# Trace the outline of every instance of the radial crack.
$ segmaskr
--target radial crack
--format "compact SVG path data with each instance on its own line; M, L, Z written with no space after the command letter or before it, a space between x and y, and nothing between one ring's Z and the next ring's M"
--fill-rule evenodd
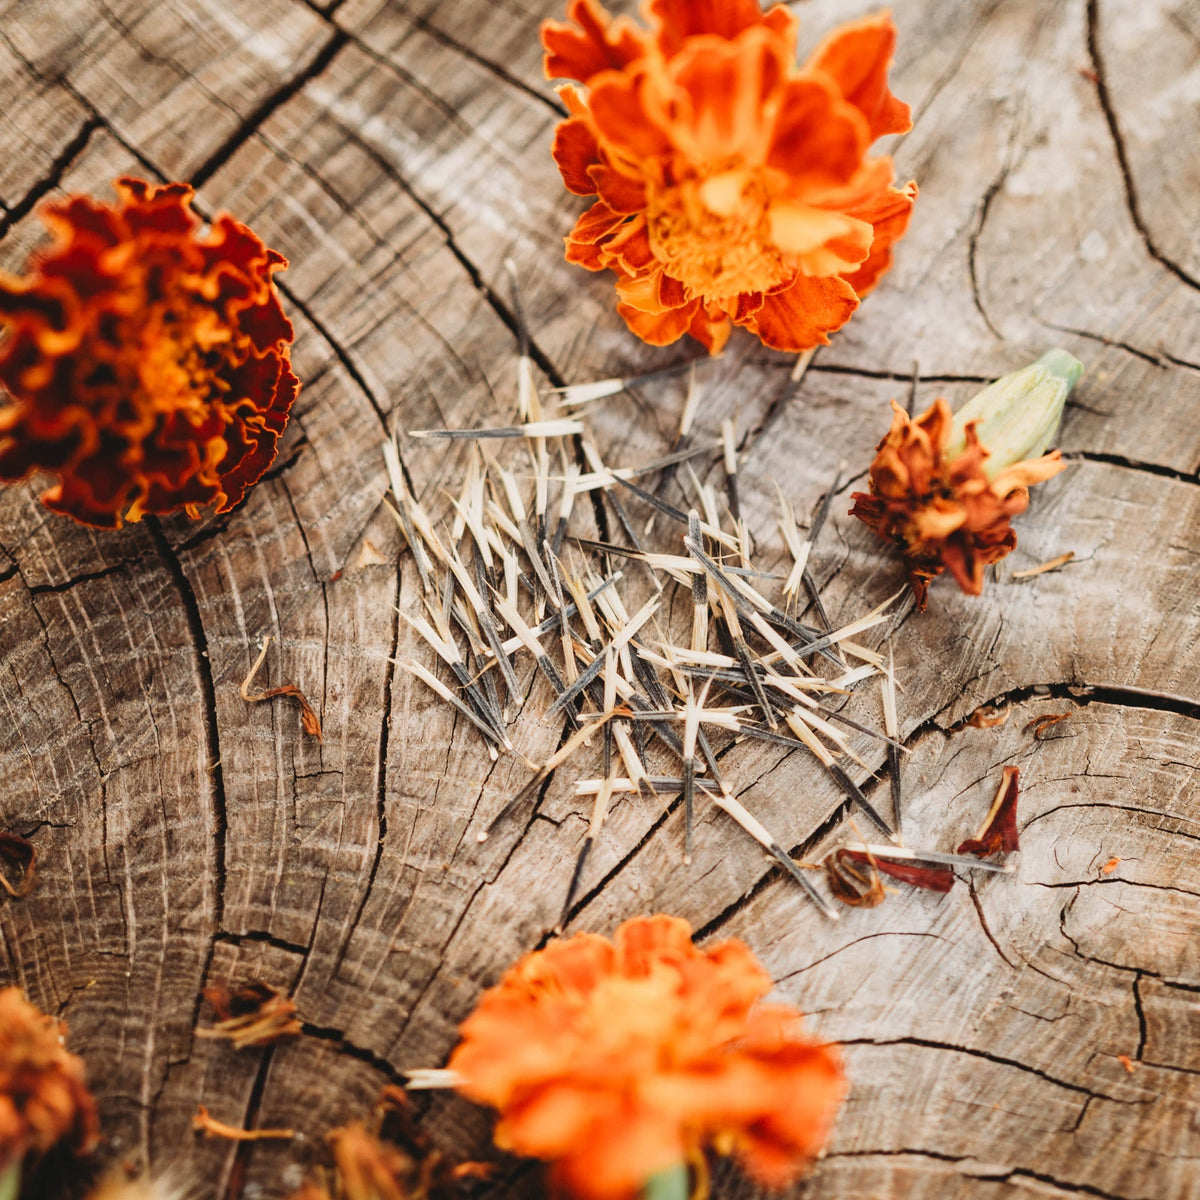
M1110 132L1118 165L1122 176L1127 208L1131 219L1142 240L1149 255L1189 287L1200 291L1200 280L1176 263L1158 248L1145 221L1119 123L1108 86L1104 60L1100 45L1099 0L1087 0L1087 47L1091 62L1098 99Z

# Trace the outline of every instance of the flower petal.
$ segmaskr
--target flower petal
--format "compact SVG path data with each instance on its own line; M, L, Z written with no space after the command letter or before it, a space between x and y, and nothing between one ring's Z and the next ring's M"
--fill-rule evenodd
M854 273L842 275L861 298L871 291L890 267L893 260L893 247L906 231L918 191L916 183L911 181L901 189L889 188L872 203L860 206L853 210L853 216L873 224L874 234L869 255Z
M607 240L604 247L605 253L615 257L614 270L617 266L632 275L636 275L652 267L656 261L647 235L644 218L639 216L627 221L616 234Z
M557 86L555 91L563 102L569 116L588 116L590 112L586 99L582 91L573 83L566 83Z
M590 195L598 191L595 182L588 170L600 162L600 151L590 120L584 117L573 117L560 123L556 129L552 152L567 189L578 195Z
M714 356L721 353L732 330L732 322L726 314L720 313L716 316L711 315L704 304L698 304L696 313L687 331L694 338L698 341Z
M748 28L764 26L791 43L789 57L793 56L797 24L796 18L784 4L777 4L764 14L758 0L651 0L646 7L648 15L658 26L658 43L664 55L671 56L677 53L687 38L697 35L710 34L730 40Z
M617 212L631 214L643 211L646 206L646 189L644 183L604 164L598 164L589 168L589 174L593 182L593 189L609 207Z
M632 332L650 345L663 346L673 343L689 331L696 315L701 306L697 299L682 308L656 313L649 313L625 303L618 303L617 310Z
M588 244L592 244L612 234L627 218L625 214L615 212L602 201L597 201L579 218L570 236L568 241Z
M818 48L806 65L806 69L824 71L836 81L846 99L861 111L869 124L871 141L888 134L907 132L911 127L911 108L891 94L887 76L894 55L896 31L889 13L885 12L849 23L834 31Z
M666 155L671 151L671 143L657 123L647 114L645 96L646 77L644 71L636 69L628 74L609 73L598 79L592 87L589 103L596 129L603 143L618 156L636 163Z
M601 244L609 239L628 218L624 214L615 212L602 201L596 201L578 220L572 232L566 239L566 257L568 261L592 270L602 270L609 264Z
M567 9L568 22L544 21L541 27L541 40L545 49L544 68L547 79L570 78L585 83L602 71L622 68L645 53L645 37L624 17L614 22L598 0L570 0Z
M867 120L857 108L844 100L832 80L812 74L792 79L787 83L776 118L767 160L768 165L787 174L793 187L806 184L827 187L847 184L859 169L872 140Z
M771 30L759 27L747 30L730 43L711 37L698 37L688 42L670 62L671 88L649 92L648 108L652 117L667 130L676 149L699 163L740 157L745 160L762 160L768 135L763 116L764 105L781 84L791 63L787 46Z
M834 262L841 264L830 270L806 270L805 274L836 274L843 267L851 267L866 258L870 249L874 232L870 224L842 213L793 202L781 201L772 205L767 213L771 239L784 253L799 257L805 270L804 258L824 248L830 249Z
M687 1145L677 1119L671 1114L630 1102L615 1115L592 1126L587 1137L579 1139L572 1151L555 1163L551 1176L556 1196L571 1196L583 1200L628 1200L639 1195L649 1178L682 1160L693 1147Z
M997 475L991 484L992 491L998 496L1007 497L1013 490L1024 488L1051 478L1066 468L1067 464L1061 459L1061 451L1056 450L1038 458L1017 463Z
M800 352L829 341L828 334L843 326L858 306L858 299L851 287L838 277L812 278L801 276L790 287L766 295L762 306L745 324L757 333L764 343L773 348L791 352Z
M663 915L658 915L635 922L627 922L618 929L614 942L617 950L617 969L627 976L636 977L647 974L651 967L664 959L680 959L699 954L692 942L690 925L684 919Z
M665 294L672 301L677 294L673 288L665 291L660 286L663 273L660 269L636 274L623 274L617 283L616 290L620 300L644 313L655 315L682 307L669 302L664 305L663 298Z

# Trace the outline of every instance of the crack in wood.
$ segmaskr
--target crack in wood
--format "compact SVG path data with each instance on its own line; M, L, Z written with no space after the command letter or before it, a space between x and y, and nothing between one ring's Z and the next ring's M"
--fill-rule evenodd
M1197 473L1188 474L1160 464L1137 460L1119 454L1081 450L1063 451L1063 460L1100 463L1157 476L1192 485L1200 484L1200 478Z
M60 184L65 174L85 151L93 135L101 126L100 120L94 116L89 116L72 139L66 144L53 161L47 174L34 185L0 217L0 238L4 237L13 226L31 212L40 201Z
M974 879L967 878L968 893L981 928L985 936L999 956L1008 967L1014 970L1020 969L1005 953L992 931L987 921Z
M321 75L348 41L347 34L339 29L334 32L308 65L263 98L226 140L192 172L190 182L197 191L247 142L266 121L304 87L307 83Z
M336 1053L344 1055L367 1065L384 1076L392 1084L402 1087L406 1085L407 1077L383 1056L368 1048L351 1042L343 1031L332 1027L319 1026L305 1020L301 1025L301 1035L333 1046Z
M265 1048L253 1081L242 1122L241 1128L249 1130L255 1129L262 1102L271 1065L274 1059L276 1046L270 1045ZM247 1169L257 1143L252 1140L238 1142L224 1195L224 1200L241 1200L244 1189Z
M238 932L219 930L213 937L217 943L238 946L245 944L263 944L303 957L307 956L312 947L289 941L271 934L269 931L257 930Z
M978 1168L958 1171L961 1179L983 1182L1008 1183L1024 1179L1051 1186L1062 1192L1082 1196L1097 1197L1103 1200L1133 1200L1133 1198L1094 1187L1090 1185L1066 1181L1035 1169L1021 1166L1004 1169L999 1173L991 1169L976 1155L953 1155L926 1148L904 1147L895 1149L871 1148L848 1150L832 1150L823 1156L823 1160L915 1157L953 1165L978 1164Z
M217 936L224 921L226 876L226 842L228 827L228 815L221 759L219 725L216 707L216 696L207 638L196 594L178 556L169 543L158 520L152 516L146 516L144 523L183 606L192 643L194 663L200 690L200 707L207 751L213 823L211 831L213 842L213 905L212 928L200 970L200 979L207 979L216 950ZM199 1021L202 996L197 993L191 1023L194 1028Z
M985 1049L913 1036L890 1038L842 1038L840 1044L844 1046L863 1046L884 1047L900 1045L955 1053L1009 1067L1032 1075L1060 1088L1085 1096L1127 1106L1141 1106L1153 1103L1152 1099L1129 1099L1099 1091L1085 1085L1062 1079L1029 1064Z
M1003 187L1012 168L1013 137L1010 137L1002 167L985 192L980 203L978 219L968 239L968 274L974 306L987 329L1000 341L1007 340L993 323L983 303L980 293L978 269L978 246L994 200Z
M515 313L484 278L480 269L458 243L457 236L447 220L423 197L418 193L393 162L387 158L355 129L329 113L329 118L346 138L367 156L420 210L441 233L445 246L469 278L473 286L518 342L521 335L520 324ZM529 341L529 355L555 387L565 387L566 380L531 335ZM395 70L394 64L384 63Z
M517 90L546 107L557 117L564 118L569 114L561 103L530 85L501 65L456 39L442 28L431 23L424 14L408 10L404 14L412 28L418 29L443 46L482 68L506 85ZM369 55L387 57L374 48L359 34L331 19L343 0L336 0L329 8L323 9L312 0L302 1L336 28L346 33L355 45Z
M1116 111L1108 85L1103 54L1100 47L1100 23L1099 0L1087 0L1086 7L1087 28L1087 48L1092 67L1097 97L1111 135L1115 155L1123 182L1126 205L1129 215L1149 255L1188 287L1200 291L1200 281L1160 250L1153 237L1141 211L1140 201Z
M98 581L119 574L126 573L130 564L123 561L98 570L84 573L58 582L52 583L26 585L28 591L31 596L62 594L81 584Z

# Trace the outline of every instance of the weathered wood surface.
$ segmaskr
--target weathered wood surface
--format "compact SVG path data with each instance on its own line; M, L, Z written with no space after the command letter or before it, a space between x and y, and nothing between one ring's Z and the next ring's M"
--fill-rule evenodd
M10 0L0 5L0 261L15 268L41 235L32 210L58 188L101 191L118 172L196 180L204 212L229 208L292 259L285 285L304 390L278 463L236 514L197 525L175 520L96 535L44 512L34 482L0 495L1 827L31 835L44 865L31 898L0 903L1 976L70 1022L72 1047L86 1055L103 1114L106 1158L175 1168L203 1196L281 1197L298 1183L326 1128L362 1111L400 1069L443 1062L476 995L553 925L586 821L565 777L555 780L539 809L478 846L474 836L525 777L508 761L490 770L479 742L389 659L427 654L395 614L418 596L412 568L381 505L385 431L508 417L514 392L512 319L503 260L515 259L540 365L553 380L584 380L679 358L635 343L614 314L610 282L566 266L558 240L577 211L547 155L557 105L541 78L535 28L556 2L393 0ZM771 478L807 513L843 458L858 480L916 361L920 402L965 394L1059 341L1088 363L1060 440L1076 466L1043 487L1019 526L1020 548L981 601L937 584L930 612L907 617L897 637L910 835L947 844L975 827L1003 763L1022 767L1022 850L1018 873L938 896L905 892L829 926L719 812L702 812L693 867L680 866L681 814L622 803L588 867L573 928L605 930L641 910L679 912L708 938L745 937L819 1033L844 1041L854 1087L827 1157L796 1193L812 1200L893 1196L1001 1200L1023 1195L1161 1200L1200 1196L1200 602L1200 5L1194 0L894 0L901 36L895 90L914 104L916 128L895 147L901 174L923 191L894 273L814 363L797 398L776 404L791 364L740 337L707 375L706 431L733 415L744 438L743 498L763 561L782 560ZM840 798L806 758L746 745L724 760L740 795L800 855L840 824ZM291 991L311 1032L296 1044L247 1054L192 1036L207 981L263 977ZM838 506L814 563L833 612L853 616L897 588L901 571ZM669 383L648 396L633 434L627 397L592 418L610 462L648 457L669 444L682 393ZM265 634L278 638L266 671L302 683L323 713L324 745L304 737L288 704L245 706L236 690ZM439 1143L468 1154L485 1147L487 1116L450 1097L433 1099L424 1120ZM197 1103L237 1125L298 1127L305 1142L237 1148L189 1132ZM465 459L406 442L405 463L438 512ZM797 3L806 44L865 2ZM1011 700L1015 715L998 730L959 725L977 705ZM1068 709L1072 716L1044 743L1021 731L1032 715ZM1020 583L1008 576L1070 549L1067 569ZM525 724L524 749L544 754L559 730ZM497 1196L531 1189L529 1174L503 1177ZM355 566L367 538L390 565ZM753 1194L729 1171L718 1194ZM547 701L531 678L530 713Z

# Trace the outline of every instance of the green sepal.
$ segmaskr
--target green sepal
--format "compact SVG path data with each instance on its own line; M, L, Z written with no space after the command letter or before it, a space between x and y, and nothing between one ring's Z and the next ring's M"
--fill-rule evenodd
M643 1192L643 1200L688 1200L690 1192L689 1172L686 1162L680 1162L652 1176L647 1183Z
M951 434L943 453L947 459L955 458L966 449L966 425L974 421L979 442L990 452L981 469L989 481L1016 463L1043 455L1057 433L1066 399L1083 372L1083 364L1063 349L1053 349L1031 364L997 380L977 394L954 415Z
M7 1167L0 1170L0 1200L17 1200L21 1185L21 1161L19 1159Z

